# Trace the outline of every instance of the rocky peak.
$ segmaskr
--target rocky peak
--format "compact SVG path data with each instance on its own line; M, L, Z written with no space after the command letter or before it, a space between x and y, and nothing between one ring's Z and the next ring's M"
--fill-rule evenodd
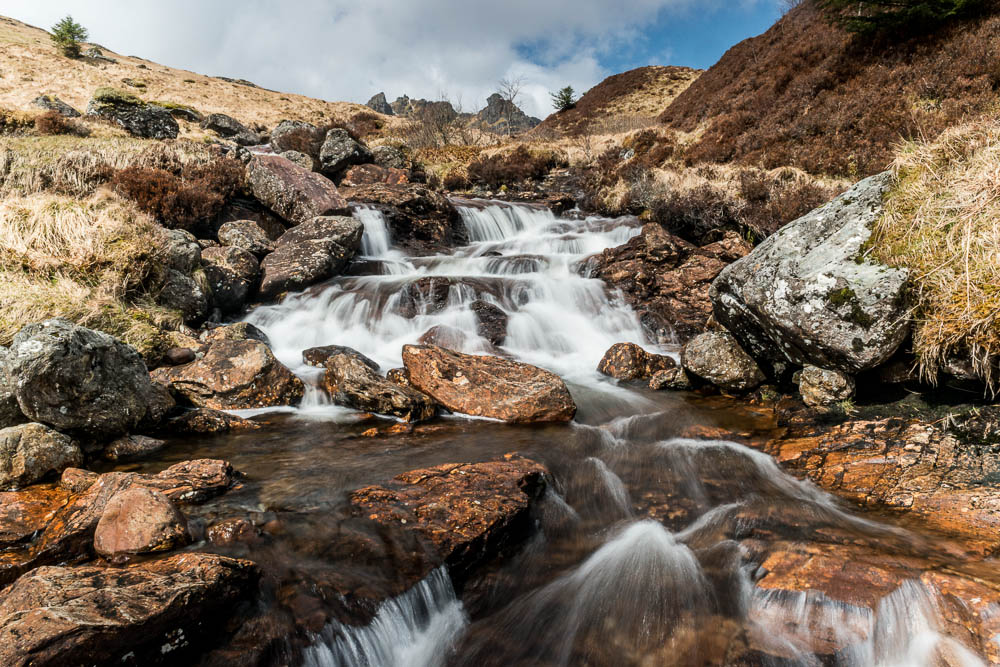
M378 113L388 115L394 115L394 111L391 105L388 103L384 92L380 92L373 96L365 105Z
M487 100L487 106L476 115L480 125L483 129L504 133L508 132L508 122L512 133L526 131L538 125L541 121L536 118L527 116L521 109L495 92Z

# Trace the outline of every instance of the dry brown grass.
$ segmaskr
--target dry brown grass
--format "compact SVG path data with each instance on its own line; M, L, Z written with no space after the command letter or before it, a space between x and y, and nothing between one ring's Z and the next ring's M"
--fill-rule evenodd
M995 391L1000 384L996 366L1000 357L1000 120L994 117L947 130L934 142L904 144L893 166L900 181L888 198L886 214L877 226L870 252L882 262L911 269L915 302L914 348L924 377L933 381L948 357L971 358L975 371Z

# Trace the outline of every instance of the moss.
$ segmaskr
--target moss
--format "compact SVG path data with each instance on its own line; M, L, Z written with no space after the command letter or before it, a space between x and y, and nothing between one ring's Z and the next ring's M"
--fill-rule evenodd
M112 87L105 86L97 89L94 94L94 100L100 104L106 104L110 105L115 104L140 105L143 104L142 100L136 96Z
M827 302L837 310L845 306L849 308L849 320L865 329L869 329L874 323L874 318L862 309L857 296L853 289L849 287L845 287L840 289L834 289L827 293Z

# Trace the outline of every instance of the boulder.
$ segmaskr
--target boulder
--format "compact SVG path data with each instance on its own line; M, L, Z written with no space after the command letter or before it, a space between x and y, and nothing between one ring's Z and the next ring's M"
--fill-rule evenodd
M619 343L612 346L605 354L599 363L597 370L603 374L621 380L649 379L657 372L670 370L676 367L676 362L671 357L649 353L637 344L631 343Z
M453 350L460 350L464 348L468 341L468 337L464 331L448 325L435 325L422 334L418 339L418 344L437 346Z
M406 154L400 149L392 146L382 145L371 149L373 161L376 165L387 168L392 168L402 170L406 170L411 166Z
M425 420L437 415L437 407L429 397L412 388L401 387L380 376L363 361L353 354L339 353L328 358L325 365L324 385L332 400L338 404L378 414L395 416L409 422Z
M216 133L221 137L229 139L242 146L257 145L261 143L260 135L252 131L235 119L222 113L212 113L201 121L200 127Z
M186 364L196 360L196 354L194 350L184 347L170 347L165 352L161 364L173 366Z
M716 320L728 329L754 357L772 362L787 362L855 373L881 365L896 351L908 333L909 321L905 292L908 272L862 259L864 248L883 209L882 199L893 183L890 173L885 173L864 179L834 201L790 223L761 243L750 255L724 269L712 285L711 294Z
M409 183L409 171L395 168L388 168L373 164L362 164L348 168L344 175L340 185L348 187L354 187L363 185L383 183L388 184L404 184Z
M186 519L162 492L139 486L131 486L116 493L107 504L96 527L94 539L95 552L114 562L121 562L129 557L139 554L168 551L191 541Z
M188 231L177 229L163 230L164 240L164 263L167 268L188 275L192 274L200 267L202 249L196 237Z
M491 303L481 300L476 300L470 304L469 308L475 314L477 322L477 334L494 345L499 346L503 344L507 334L508 314L501 308Z
M279 154L288 151L296 151L314 157L318 156L320 148L326 135L318 128L307 122L299 121L283 120L273 129L270 135L270 143L274 151Z
M249 430L255 430L262 427L256 422L224 412L207 408L196 408L198 409L187 410L169 419L163 426L163 432L172 435L199 435L225 433L232 431Z
M260 276L260 266L256 257L246 250L233 246L209 248L203 251L202 257L204 273L212 292L211 304L225 313L239 312L255 292Z
M325 367L327 360L338 354L346 354L354 357L376 372L380 370L379 366L376 362L354 349L349 347L336 345L329 345L327 346L315 347L304 350L302 354L304 363L316 367Z
M141 357L135 349L106 334L81 327L63 319L53 319L24 327L13 339L6 369L16 381L14 392L21 410L31 421L43 423L64 432L85 434L91 437L113 437L131 431L143 420L155 398L154 390Z
M409 381L413 386L453 412L494 418L510 422L527 422L570 421L576 413L576 406L564 382L553 373L530 365L491 356L474 356L450 351L440 347L406 345L403 349L403 359Z
M254 325L247 322L237 322L237 323L221 326L214 327L203 333L199 336L199 340L205 343L210 343L220 341L244 341L248 340L257 341L270 346L270 341L264 332Z
M105 446L103 455L106 460L113 461L123 461L144 458L162 449L167 445L166 441L140 435L130 435L118 439Z
M393 109L386 99L384 92L379 92L371 98L365 105L377 113L388 115L394 115Z
M0 346L0 429L26 422L26 418L22 413L15 394L15 382L9 371L9 361L10 353L8 349Z
M693 386L684 369L680 367L676 367L657 371L650 377L648 386L651 390L658 391L662 390L685 391L691 390Z
M11 547L16 547L30 540L44 529L56 511L67 502L70 492L54 484L35 484L23 490L0 492L0 548L5 550Z
M127 568L83 567L44 567L23 577L0 595L0 663L10 667L55 667L63 665L135 664L150 665L176 664L189 648L218 635L238 603L252 595L259 575L253 563L211 554L185 553Z
M263 275L259 292L263 298L274 298L284 292L299 290L339 274L358 251L363 233L363 225L355 219L344 216L318 216L286 232L276 241L276 250L266 257L262 263Z
M851 376L839 371L818 368L813 366L807 366L800 372L799 389L803 400L806 404L814 407L832 405L852 398L855 390L855 381Z
M279 153L280 156L290 161L303 168L311 171L315 171L317 166L317 161L311 156L301 152L293 150L289 150Z
M53 95L41 95L32 101L33 106L43 109L57 112L61 115L66 117L73 118L80 117L82 114L74 108L57 97Z
M80 465L83 459L79 446L71 438L41 424L29 423L0 429L0 489L8 490L21 488L37 482L54 473L61 473L65 468Z
M275 243L276 248L316 240L329 240L344 248L352 253L356 252L360 247L364 231L364 227L361 222L350 216L318 216L287 231Z
M327 133L319 152L320 168L322 173L333 179L351 165L371 162L373 158L367 147L352 138L346 129L340 128L332 128Z
M248 167L248 178L254 197L291 225L296 225L322 215L349 214L347 202L340 194L333 182L278 155L255 155Z
M264 229L257 222L250 220L237 220L223 223L218 230L217 234L219 242L224 246L233 246L247 251L260 258L273 251L274 245Z
M88 104L87 115L96 116L113 121L134 136L152 139L175 139L179 132L179 125L167 109L153 104L148 104L129 94L107 88L101 88L96 91L94 98Z
M766 378L754 360L740 346L734 337L725 332L708 332L695 337L686 344L682 351L682 366L688 373L725 391L734 392L747 392L759 386Z
M168 387L173 394L195 406L224 410L257 408L298 404L304 393L302 381L276 359L267 345L254 340L232 341L223 340L210 343L202 358L183 366L158 368L150 374L154 380Z
M164 281L156 296L157 303L166 308L179 311L186 323L198 322L208 314L209 297L195 278L189 275L173 269L167 269Z

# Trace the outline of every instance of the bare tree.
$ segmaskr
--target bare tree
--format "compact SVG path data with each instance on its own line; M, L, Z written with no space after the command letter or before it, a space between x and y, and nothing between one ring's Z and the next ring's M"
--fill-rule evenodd
M515 76L511 77L505 77L498 82L497 94L501 97L503 104L502 114L506 123L507 135L511 136L513 132L512 121L526 81L524 76Z

